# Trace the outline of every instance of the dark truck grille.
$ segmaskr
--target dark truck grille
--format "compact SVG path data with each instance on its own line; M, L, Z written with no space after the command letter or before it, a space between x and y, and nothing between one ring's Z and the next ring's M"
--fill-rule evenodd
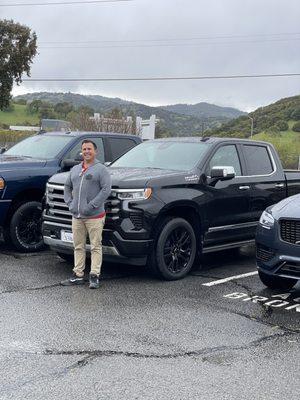
M280 229L281 239L286 242L294 244L299 244L300 246L300 220L286 220L282 219L281 221L280 219Z
M46 214L47 220L62 223L67 225L71 225L72 221L72 216L67 206L64 201L64 185L52 184L48 183L46 191L47 197L47 209ZM120 205L120 200L114 196L110 196L105 202L106 218L106 226L112 224L119 219Z

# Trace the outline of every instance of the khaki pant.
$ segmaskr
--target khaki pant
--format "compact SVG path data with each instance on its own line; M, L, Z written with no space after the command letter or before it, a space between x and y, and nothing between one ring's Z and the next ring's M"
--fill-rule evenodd
M73 217L72 220L72 228L74 244L74 267L73 271L77 276L81 277L84 275L86 256L86 243L87 233L89 236L91 248L91 274L95 274L98 276L100 275L102 262L102 233L105 221L105 217L101 218L93 219L77 219Z

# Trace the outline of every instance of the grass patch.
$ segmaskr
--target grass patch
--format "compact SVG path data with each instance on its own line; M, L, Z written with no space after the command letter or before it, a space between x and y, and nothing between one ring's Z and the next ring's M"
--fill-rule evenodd
M1 124L10 125L26 125L39 126L39 119L38 114L31 114L27 113L26 106L24 105L16 104L12 104L13 106L13 110L11 111L0 111L0 122Z
M278 153L284 168L297 169L300 152L300 133L295 132L288 130L275 135L263 132L253 136L253 140L260 140L269 142L273 144Z

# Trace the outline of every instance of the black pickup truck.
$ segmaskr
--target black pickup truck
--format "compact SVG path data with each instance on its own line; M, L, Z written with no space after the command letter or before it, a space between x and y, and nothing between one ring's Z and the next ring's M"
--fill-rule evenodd
M257 224L263 210L270 205L276 203L286 197L300 192L300 171L284 171L275 149L269 143L238 139L207 138L181 138L159 139L146 142L134 148L113 163L110 168L113 183L112 192L106 204L107 215L103 240L104 259L143 265L147 263L154 273L160 277L169 280L182 278L189 272L197 256L202 253L236 247L253 242ZM47 208L44 213L43 232L45 242L60 255L66 259L72 256L71 216L63 199L64 183L68 175L64 173L53 176L47 184Z
M69 170L73 166L81 161L81 146L82 140L87 139L93 140L96 144L99 152L98 157L102 162L112 161L133 147L142 142L139 136L110 133L96 132L50 132L42 133L30 137L18 143L5 152L1 149L0 162L0 228L6 241L13 244L19 250L25 252L36 251L42 248L43 242L41 227L41 217L42 211L41 202L45 193L46 183L50 176L56 173Z

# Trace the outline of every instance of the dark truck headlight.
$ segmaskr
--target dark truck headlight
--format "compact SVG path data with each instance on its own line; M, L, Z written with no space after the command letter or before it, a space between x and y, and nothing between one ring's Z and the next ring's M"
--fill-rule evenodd
M150 188L147 188L143 189L118 189L112 190L112 194L115 193L115 195L118 199L123 200L130 200L135 201L142 200L146 200L150 198L152 193L152 189Z
M5 181L1 176L0 178L0 190L3 190L5 187Z

